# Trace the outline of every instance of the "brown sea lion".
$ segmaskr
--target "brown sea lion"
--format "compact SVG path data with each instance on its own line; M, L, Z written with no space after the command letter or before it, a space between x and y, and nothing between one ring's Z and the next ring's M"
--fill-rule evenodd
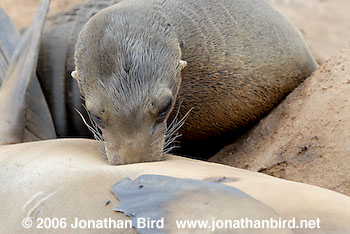
M76 47L75 56L76 71L72 73L78 81L81 92L85 98L86 106L92 117L102 131L108 158L111 164L121 164L161 160L165 140L172 132L167 132L166 121L176 104L182 103L178 117L183 117L193 108L186 122L180 131L183 141L194 141L203 140L229 132L253 122L259 119L316 69L316 64L300 34L290 22L266 1L256 0L231 0L218 3L213 1L153 0L126 0L101 11L91 18L81 31Z

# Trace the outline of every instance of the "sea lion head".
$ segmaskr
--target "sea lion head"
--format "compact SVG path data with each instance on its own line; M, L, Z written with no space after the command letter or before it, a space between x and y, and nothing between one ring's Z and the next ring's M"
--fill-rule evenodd
M107 157L110 163L114 165L151 161L160 161L163 157L163 149L167 127L167 119L174 106L181 82L180 70L187 64L181 60L181 51L178 40L174 31L163 15L153 9L143 9L141 13L131 9L124 8L121 3L100 12L90 19L80 32L75 51L75 71L71 74L78 82L79 89L84 97L86 108L90 115L101 131L104 140Z

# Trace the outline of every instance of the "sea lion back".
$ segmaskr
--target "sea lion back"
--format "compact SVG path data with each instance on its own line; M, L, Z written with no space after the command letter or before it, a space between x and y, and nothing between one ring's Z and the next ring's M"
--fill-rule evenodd
M181 116L194 107L189 117L181 130L184 140L200 140L221 134L235 129L256 121L269 111L300 83L316 69L317 65L301 35L291 22L267 1L263 0L224 0L220 1L202 0L168 0L161 3L162 8L169 18L172 25L176 29L181 47L182 59L187 61L187 67L181 72L182 82L178 101L182 101Z

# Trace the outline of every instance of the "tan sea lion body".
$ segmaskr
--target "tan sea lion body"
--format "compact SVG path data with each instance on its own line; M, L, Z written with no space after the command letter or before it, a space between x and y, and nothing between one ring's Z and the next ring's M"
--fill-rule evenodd
M179 117L183 117L189 110L193 108L180 132L184 141L195 141L209 139L247 125L256 121L269 111L288 93L313 72L317 66L300 34L290 22L266 1L248 0L231 0L218 3L213 1L152 0L144 1L126 0L101 11L91 18L81 31L76 47L75 56L76 70L73 74L77 79L86 102L87 109L99 124L106 144L107 156L112 164L119 164L159 160L163 150L166 121L172 108L181 102Z
M0 189L1 201L0 223L3 233L70 233L75 232L82 233L127 233L136 231L125 229L74 229L25 229L20 225L23 218L30 217L36 225L35 218L46 218L51 217L66 218L68 224L74 221L75 216L81 219L95 219L111 218L117 220L129 219L123 214L113 211L113 207L119 203L110 191L110 186L127 176L133 180L143 174L154 174L201 180L212 180L223 177L227 177L226 185L233 186L242 191L271 208L284 219L320 219L321 229L292 229L293 233L349 233L350 205L349 197L317 187L275 178L258 173L216 164L177 157L169 156L169 160L163 162L145 163L113 167L100 157L96 141L79 139L65 139L63 140L53 140L4 146L0 146L0 179L1 185ZM177 205L171 208L171 220L185 218L189 212L191 219L205 219L213 217L237 217L233 207L224 206L227 199L220 199L219 195L214 199L226 208L218 212L213 206L211 214L207 206L196 206L192 209L190 203L185 203L186 199L182 200L177 200ZM205 200L193 200L188 196L189 201L201 203ZM204 233L208 230L198 229L196 233ZM109 205L105 206L105 201L112 201ZM223 230L231 234L233 230ZM251 210L251 216L257 212ZM273 233L273 229L266 233Z

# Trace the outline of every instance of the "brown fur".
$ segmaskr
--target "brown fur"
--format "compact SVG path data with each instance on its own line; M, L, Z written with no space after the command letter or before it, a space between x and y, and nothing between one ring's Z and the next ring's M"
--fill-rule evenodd
M166 129L166 120L170 112L166 111L164 119L159 120L159 115L170 101L170 111L177 101L182 103L180 118L192 108L193 110L181 131L184 140L201 140L228 132L253 122L262 117L288 93L313 72L317 66L299 32L278 12L269 3L259 0L229 0L218 3L213 1L151 0L126 0L100 12L89 21L80 34L76 48L75 57L77 77L82 94L85 96L87 109L94 115L99 117L104 126L100 125L106 144L107 156L112 164L120 164L160 160L162 154ZM180 58L187 61L188 65L180 74Z

